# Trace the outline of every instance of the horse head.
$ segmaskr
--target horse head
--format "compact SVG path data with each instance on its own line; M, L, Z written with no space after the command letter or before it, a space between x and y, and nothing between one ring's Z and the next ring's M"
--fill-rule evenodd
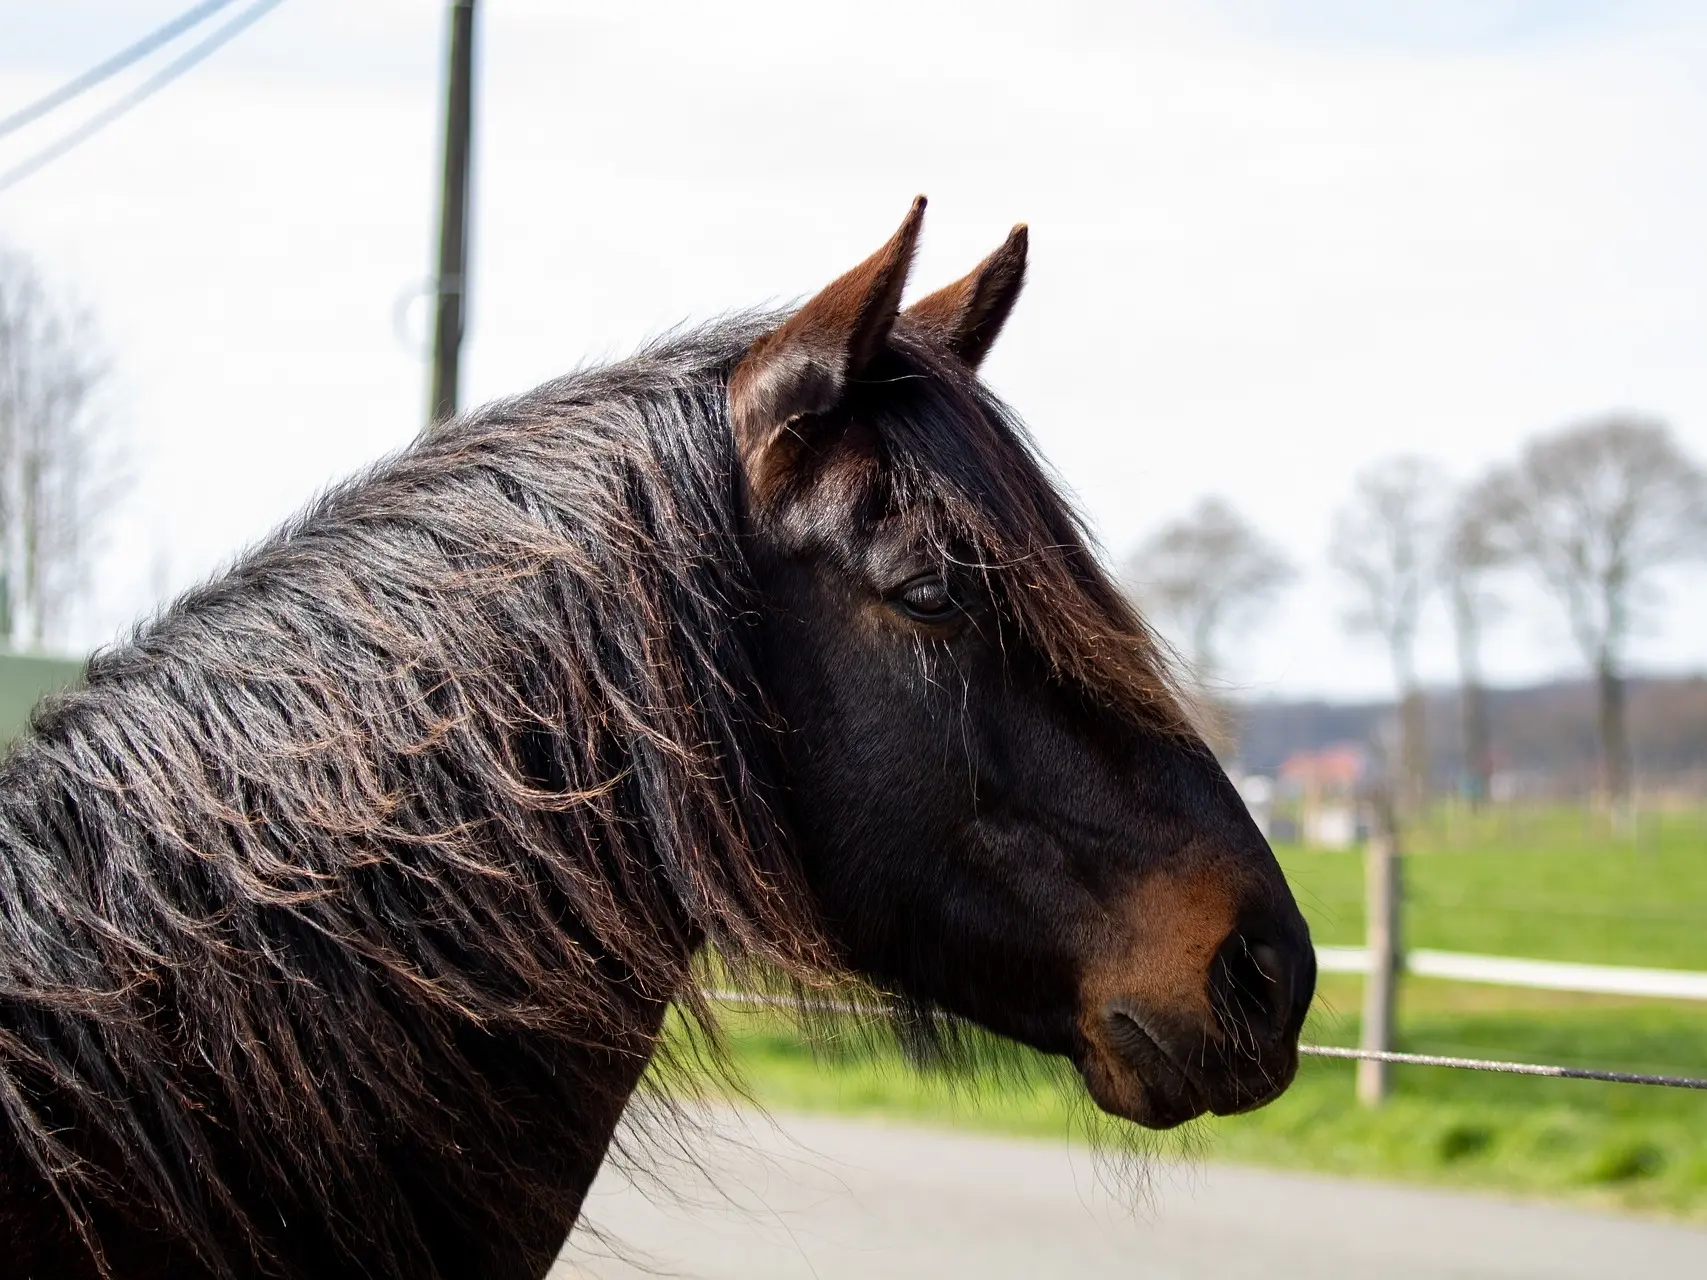
M1290 1083L1316 970L1307 929L1274 856L1171 687L1163 650L1091 554L1086 538L1016 422L975 375L1022 289L1028 240L1023 226L967 277L902 310L902 295L924 212L921 198L886 245L755 342L730 377L729 406L742 470L744 523L763 607L758 625L764 688L783 727L784 805L824 925L850 968L900 996L1073 1061L1100 1107L1151 1128L1262 1105Z

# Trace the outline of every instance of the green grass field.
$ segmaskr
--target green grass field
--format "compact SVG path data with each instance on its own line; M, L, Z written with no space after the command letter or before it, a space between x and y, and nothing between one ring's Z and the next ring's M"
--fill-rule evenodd
M1707 816L1694 812L1644 816L1634 840L1613 840L1596 817L1566 810L1436 820L1406 844L1404 932L1407 945L1423 948L1581 962L1707 970ZM1282 848L1279 855L1318 944L1358 945L1363 941L1362 854L1355 851L1327 852Z
M1150 1141L1155 1150L1261 1164L1504 1190L1707 1220L1707 1093L1415 1068L1397 1069L1393 1099L1375 1112L1354 1103L1351 1063L1308 1060L1285 1097L1251 1116L1201 1121ZM1435 826L1414 841L1405 867L1412 900L1404 921L1410 945L1529 957L1707 970L1707 828L1699 814L1652 819L1638 844L1614 842L1576 814L1537 813L1517 831L1477 830L1461 815L1453 832ZM735 1010L728 1019L732 1057L754 1098L770 1107L877 1115L1031 1135L1108 1130L1090 1118L1082 1093L1057 1065L1024 1056L966 1079L920 1076L892 1050L873 1049L859 1036L809 1041L781 1014ZM1707 1004L1587 996L1406 979L1401 990L1400 1047L1406 1050L1707 1076ZM1360 855L1287 849L1279 851L1319 941L1350 945L1362 941ZM1305 1038L1323 1044L1355 1044L1360 985L1354 976L1325 975Z

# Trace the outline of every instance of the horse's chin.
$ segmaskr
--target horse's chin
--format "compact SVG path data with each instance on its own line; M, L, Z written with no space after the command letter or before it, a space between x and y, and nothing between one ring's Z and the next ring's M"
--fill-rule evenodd
M1117 1053L1101 1045L1090 1045L1075 1063L1092 1099L1104 1112L1153 1130L1167 1130L1206 1113L1210 1107L1201 1090L1157 1050L1155 1061L1135 1062L1129 1048Z
M1226 1117L1257 1109L1276 1099L1292 1081L1299 1058L1294 1045L1275 1046L1269 1054L1229 1067L1219 1052L1204 1052L1193 1071L1176 1047L1194 1040L1175 1029L1171 1036L1167 1019L1145 1013L1118 1001L1082 1025L1081 1046L1074 1059L1090 1095L1103 1111L1150 1129L1168 1129L1209 1112ZM1176 1045L1175 1053L1162 1047L1167 1042Z

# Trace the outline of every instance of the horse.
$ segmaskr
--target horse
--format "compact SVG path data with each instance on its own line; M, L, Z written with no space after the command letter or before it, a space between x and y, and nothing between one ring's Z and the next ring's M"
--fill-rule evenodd
M922 197L882 248L791 312L751 312L657 340L635 356L432 425L408 448L325 494L302 515L88 663L82 686L45 702L0 765L0 1228L10 1277L64 1278L525 1278L550 1268L676 1007L714 1026L695 974L707 954L817 989L855 979L896 1003L1068 1060L1102 1110L1151 1129L1264 1105L1290 1083L1316 970L1307 930L1275 858L1198 732L1161 644L1112 582L1021 423L976 374L1022 291L1029 242L1023 225L963 279L901 307L925 207Z

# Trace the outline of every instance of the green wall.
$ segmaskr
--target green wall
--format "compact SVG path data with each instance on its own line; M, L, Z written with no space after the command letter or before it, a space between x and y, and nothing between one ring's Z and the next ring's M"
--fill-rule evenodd
M0 744L10 741L27 727L31 710L43 695L73 685L81 679L84 664L82 660L55 658L31 655L0 654Z

